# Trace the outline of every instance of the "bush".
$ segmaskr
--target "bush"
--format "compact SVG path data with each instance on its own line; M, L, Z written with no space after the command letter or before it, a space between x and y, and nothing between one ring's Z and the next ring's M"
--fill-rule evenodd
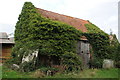
M33 60L29 62L25 62L20 64L20 71L22 72L26 72L35 71L33 70L38 69L38 66L35 65L37 65L36 62L36 58L33 58Z
M92 58L89 62L90 69L91 68L102 68L103 62L103 60L102 59L94 58L93 60Z
M119 43L118 47L117 50L118 48L115 61L115 66L118 68L120 68L120 43Z
M116 61L115 63L115 67L118 68L120 68L120 61Z
M48 67L40 67L39 69L44 72L47 72L48 70L53 71L59 71L59 69L57 68L55 68L47 66Z

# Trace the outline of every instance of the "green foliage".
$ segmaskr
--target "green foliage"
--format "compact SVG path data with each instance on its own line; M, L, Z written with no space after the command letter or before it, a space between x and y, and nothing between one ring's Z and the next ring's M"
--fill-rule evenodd
M118 47L119 43L115 35L109 35L104 32L98 28L98 27L91 23L89 24L85 24L86 28L87 26L88 31L87 33L83 33L83 35L85 35L89 41L93 49L94 55L93 53L94 59L90 61L90 63L93 67L97 67L98 65L99 69L102 65L103 58L104 59L111 59L115 61L117 65L117 63L120 63L118 62L119 60L118 61L119 57ZM113 40L110 41L109 36L113 36ZM98 63L100 64L97 64Z
M42 54L53 55L58 56L59 54L59 56L65 52L63 51L72 51L70 50L74 51L75 45L76 40L78 40L80 35L80 32L73 28L73 27L66 25L62 23L60 23L56 21L51 21L51 20L48 22L44 22L40 23L39 32L38 34L42 34L35 37L37 38L34 39L37 39L35 40L40 39L39 42L42 42L38 45L41 47L39 47L41 55Z
M108 52L108 48L106 48L110 46L109 39L109 38L108 34L107 34L94 25L92 24L86 24L85 26L87 27L88 31L89 32L82 34L86 36L92 46L94 52L94 56L98 58L105 59L103 58L108 58L109 54Z
M24 43L28 42L26 41L33 38L35 36L33 35L32 35L34 31L34 29L38 27L37 23L38 24L41 20L42 22L42 17L41 19L40 14L38 14L35 7L33 7L35 6L31 4L33 3L27 2L26 2L23 7L21 14L19 15L18 22L17 21L15 28L16 26L15 33L15 41L17 42L18 41Z
M111 49L109 49L111 52L112 56L112 58L116 61L118 61L120 58L120 53L119 48L120 44L117 39L116 35L110 35L113 36L113 40L112 40L110 45L111 47ZM112 50L113 51L111 51L111 50Z
M114 38L110 41L110 46L108 47L109 49L108 50L109 54L109 58L113 60L114 60L115 64L116 67L120 67L120 59L119 61L120 57L120 51L118 50L120 50L119 46L120 48L120 43L118 41L116 37L116 35L112 34L110 35Z
M110 47L109 35L104 32L98 28L98 27L91 23L87 24L85 24L86 28L87 28L88 32L82 34L85 36L86 36L88 40L92 47L93 53L93 60L90 61L90 65L96 68L97 66L97 68L101 68L102 64L102 60L108 58L109 58L110 54L109 53L109 45Z
M119 50L117 50L118 52L117 57L118 55L117 59L119 62L120 57L120 42L117 49Z
M35 65L37 64L35 63L36 59L35 57L33 60L29 62L25 62L20 64L20 71L23 72L28 72L33 71L39 67Z
M48 67L50 66L44 67L46 66L43 66L39 67L40 71L44 72L46 75L48 70L49 70L53 72L58 72L60 70L58 68Z
M57 52L53 50L62 51L61 49L63 49L63 51L72 49L71 47L73 47L70 45L74 45L75 40L78 40L80 36L80 31L77 30L71 26L55 21L49 20L45 18L43 18L39 13L38 14L36 9L30 2L26 2L23 7L23 9L19 17L19 19L16 25L15 36L15 41L17 44L15 45L19 46L21 44L20 48L21 47L25 46L23 47L25 48L27 44L27 48L32 49L37 49L39 48L41 52L41 53L45 54L54 53ZM22 45L23 44L25 45ZM67 48L69 49L66 49Z
M89 33L98 33L103 34L104 32L99 28L95 25L91 23L87 24L85 24L86 27L88 31L86 32Z
M81 57L76 54L72 52L65 52L62 56L62 64L67 66L67 70L70 71L80 70L82 68L82 64Z
M90 68L102 68L103 60L95 57L89 61Z
M116 57L117 58L116 61L116 67L120 68L120 42L117 49L118 49L117 52L118 50Z

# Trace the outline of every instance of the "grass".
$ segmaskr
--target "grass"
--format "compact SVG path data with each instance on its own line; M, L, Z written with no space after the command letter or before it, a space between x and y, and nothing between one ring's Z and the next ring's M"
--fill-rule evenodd
M57 73L53 76L45 76L45 78L118 78L118 70L120 70L116 68L112 68L110 69L89 69L81 71L77 73L72 72L72 73L65 74ZM3 70L2 75L3 78L36 78L38 77L33 77L34 72L27 73L23 73L16 71L10 69L5 66L3 66ZM2 67L1 65L0 68Z
M108 70L104 69L99 70L96 72L96 76L94 77L98 77L107 78L105 77L110 78L118 78L119 74L118 76L118 70L120 69L116 69L115 68L111 69Z
M89 69L82 71L78 73L77 74L73 72L74 73L64 74L59 74L59 73L53 76L49 76L46 78L62 78L60 77L65 78L118 78L119 74L118 76L118 69L116 68L112 68L110 69Z
M2 78L32 78L30 75L30 73L23 73L16 71L10 69L5 66L1 66L0 65L0 69L2 67Z

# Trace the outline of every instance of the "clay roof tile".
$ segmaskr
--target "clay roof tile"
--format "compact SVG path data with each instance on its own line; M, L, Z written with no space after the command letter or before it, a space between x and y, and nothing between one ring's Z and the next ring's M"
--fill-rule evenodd
M50 19L60 21L67 24L72 26L79 30L81 30L83 32L87 32L87 30L85 26L84 25L84 24L88 24L89 22L85 20L72 17L61 14L56 13L54 12L48 11L43 9L37 8L39 13L43 16Z

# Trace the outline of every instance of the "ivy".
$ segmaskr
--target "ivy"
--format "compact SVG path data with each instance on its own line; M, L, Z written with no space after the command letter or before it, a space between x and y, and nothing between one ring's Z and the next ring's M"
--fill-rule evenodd
M90 68L102 68L102 63L104 58L105 60L107 58L108 59L110 55L109 56L109 51L108 47L110 46L109 35L103 31L98 28L98 27L91 23L87 24L85 24L86 28L87 28L88 32L82 34L87 37L88 40L92 47L93 53L92 57L94 57L90 60L89 64L90 62Z
M101 59L104 59L109 57L109 55L107 47L109 47L110 46L109 35L103 31L98 28L98 27L91 23L87 24L85 24L86 28L87 28L88 32L82 34L86 36L93 49L94 53L94 56Z
M67 67L66 70L69 71L75 71L83 69L82 68L82 63L81 59L82 61L81 57L76 54L72 52L65 52L62 56L62 64L66 66Z

